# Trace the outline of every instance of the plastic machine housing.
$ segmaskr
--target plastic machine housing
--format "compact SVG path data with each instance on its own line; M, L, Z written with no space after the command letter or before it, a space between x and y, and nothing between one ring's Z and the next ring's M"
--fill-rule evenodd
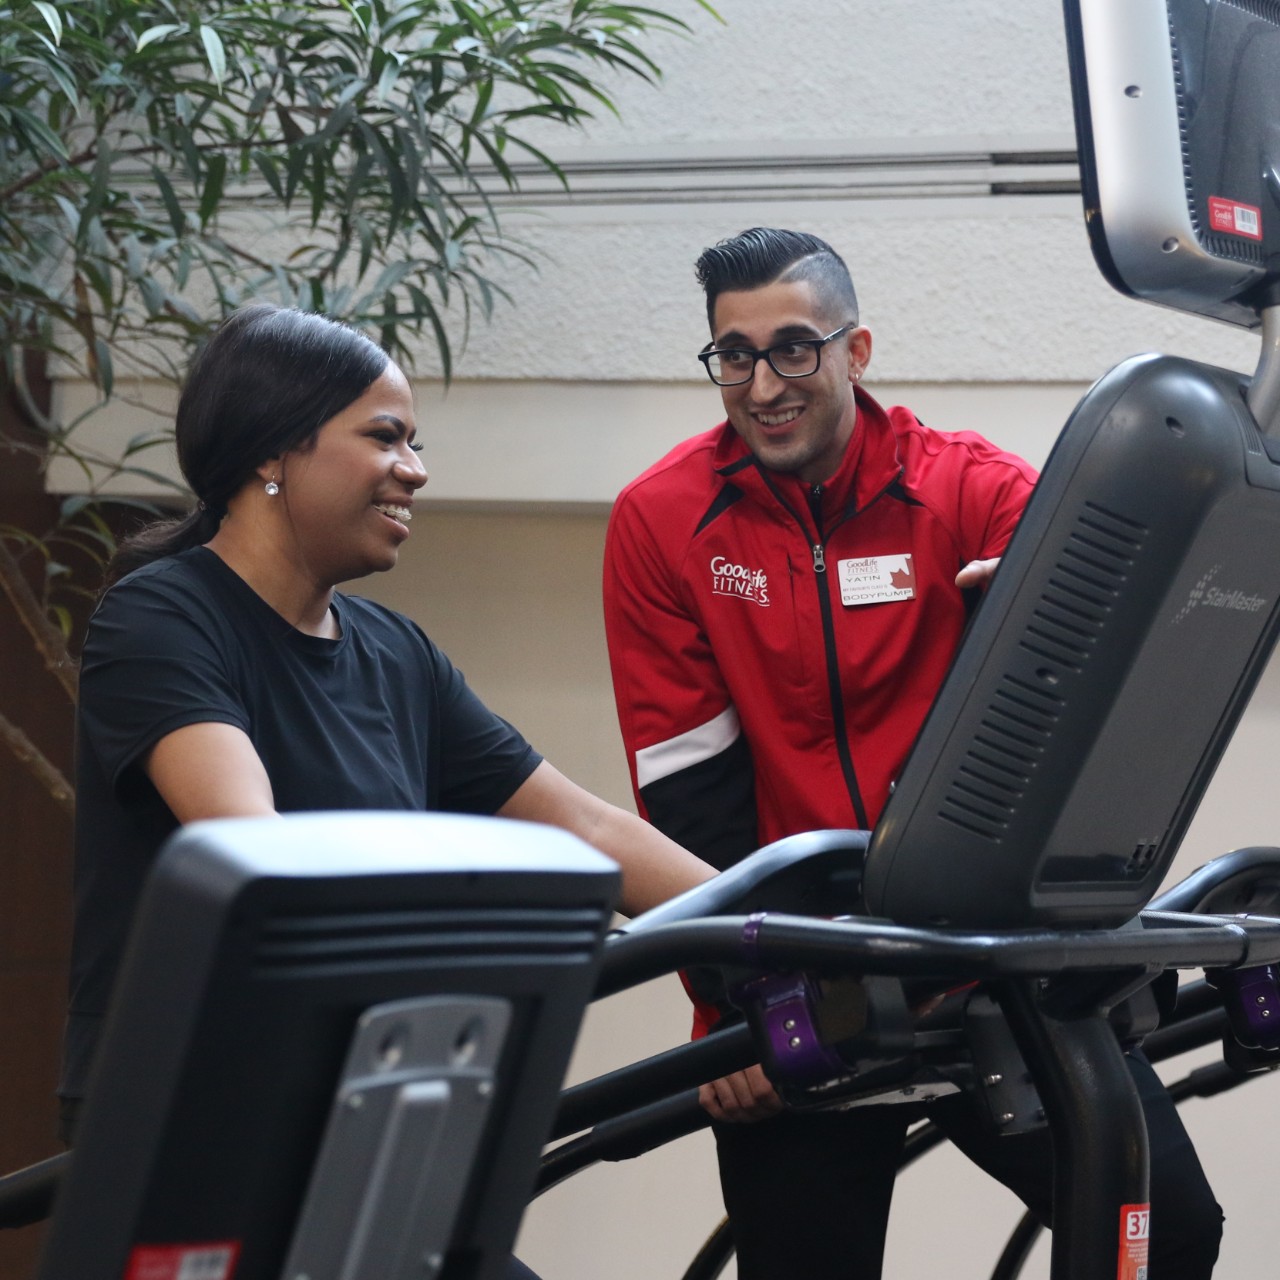
M1280 250L1280 4L1265 0L1064 0L1087 228L1097 264L1112 285L1129 295L1248 328L1259 326L1259 308L1277 299L1267 296Z
M502 1275L551 1121L618 888L617 866L561 830L499 820L417 814L324 814L202 823L179 832L161 854L140 907L39 1275L40 1280L131 1280L198 1275L204 1280L269 1280L305 1275L311 1280L486 1279Z
M1164 876L1275 642L1280 618L1280 444L1261 436L1244 399L1244 378L1178 358L1145 356L1124 362L1095 385L1068 421L874 833L863 874L867 909L902 924L1007 927L1053 922L1105 927L1121 924L1144 906Z

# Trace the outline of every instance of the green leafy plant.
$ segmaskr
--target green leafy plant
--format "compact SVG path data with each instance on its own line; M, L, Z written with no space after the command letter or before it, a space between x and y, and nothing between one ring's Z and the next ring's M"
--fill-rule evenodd
M0 525L0 587L69 696L75 697L67 599L81 589L66 561L109 557L113 532L92 495L121 471L151 475L143 463L155 434L136 438L119 458L97 457L76 445L77 421L57 421L27 377L33 352L92 382L105 401L122 371L173 380L209 327L250 296L333 314L369 331L404 365L424 346L435 351L446 379L452 371L453 329L489 315L502 293L503 258L529 256L500 226L490 192L518 188L522 171L564 176L531 137L549 123L568 127L613 104L597 82L603 72L655 78L659 70L642 45L654 33L685 28L680 17L655 8L593 0L251 0L229 3L190 0L32 0L0 6L0 374L31 432L0 437L0 444L74 459L84 470L89 494L67 499L54 529L35 531ZM0 712L0 737L68 807L71 787Z

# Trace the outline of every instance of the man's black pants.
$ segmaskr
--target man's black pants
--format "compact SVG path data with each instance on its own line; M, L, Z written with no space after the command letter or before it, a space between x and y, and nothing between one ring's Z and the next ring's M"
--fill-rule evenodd
M908 1125L923 1114L919 1107L891 1105L809 1115L787 1114L755 1124L715 1124L723 1193L735 1239L739 1280L879 1280L894 1179ZM1142 1054L1127 1054L1127 1059L1146 1114L1151 1160L1150 1280L1208 1280L1216 1260L1222 1232L1222 1215L1171 1098ZM931 1103L926 1113L969 1158L1016 1193L1047 1226L1051 1222L1053 1149L1047 1130L1004 1138L984 1124L970 1100L952 1096Z

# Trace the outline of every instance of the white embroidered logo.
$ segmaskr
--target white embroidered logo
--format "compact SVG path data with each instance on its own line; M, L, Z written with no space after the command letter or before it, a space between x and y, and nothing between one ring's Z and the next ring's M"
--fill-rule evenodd
M722 556L715 556L710 563L713 593L747 599L765 607L769 605L767 576L764 571L732 563Z

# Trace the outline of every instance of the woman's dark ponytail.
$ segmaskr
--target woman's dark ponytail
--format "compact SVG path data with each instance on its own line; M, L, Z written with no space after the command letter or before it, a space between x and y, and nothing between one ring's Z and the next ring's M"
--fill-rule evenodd
M261 303L241 308L226 319L192 361L174 422L180 470L200 502L188 515L151 524L121 543L107 570L107 585L150 562L207 543L216 534L230 502L264 461L311 444L323 424L355 402L387 370L388 356L364 335L327 317Z
M120 542L108 567L105 585L110 585L130 572L152 561L182 552L210 541L217 532L221 519L200 503L184 517L153 522Z

